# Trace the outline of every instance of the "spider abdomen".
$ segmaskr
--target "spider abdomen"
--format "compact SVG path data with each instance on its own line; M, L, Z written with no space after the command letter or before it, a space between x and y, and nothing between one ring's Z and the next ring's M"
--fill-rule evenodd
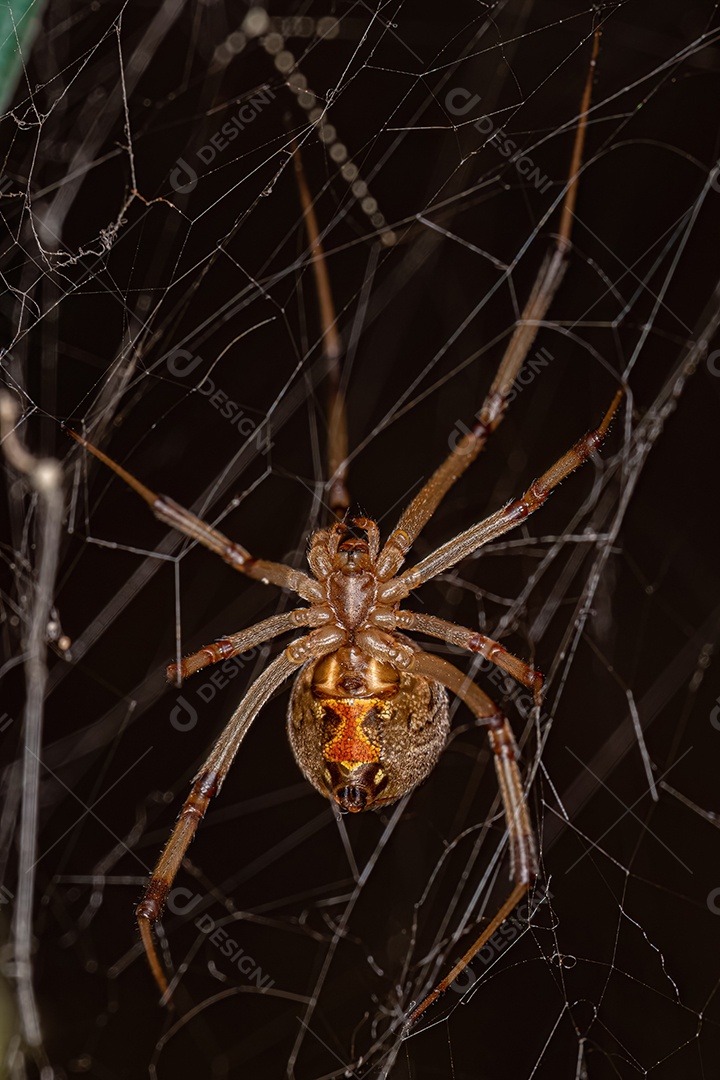
M347 811L355 812L395 802L427 777L443 751L449 728L448 703L445 689L433 680L407 672L400 672L365 656L357 657L359 670L355 677L348 669L348 654L361 652L348 648L305 666L295 682L288 710L288 733L294 754L302 772L317 790ZM348 686L354 676L365 691L343 692L338 683Z

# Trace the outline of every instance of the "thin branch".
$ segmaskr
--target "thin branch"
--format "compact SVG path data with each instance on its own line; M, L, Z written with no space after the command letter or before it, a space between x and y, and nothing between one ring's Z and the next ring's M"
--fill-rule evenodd
M62 468L55 459L35 457L24 448L16 433L18 407L12 397L4 393L0 397L0 434L5 455L10 465L27 476L38 497L38 559L36 581L32 596L25 653L25 666L27 690L23 729L22 798L19 843L18 881L13 922L14 964L21 1028L26 1044L33 1049L40 1047L42 1041L37 1004L32 983L33 905L37 851L39 787L44 701L47 676L46 639L56 575L61 522L63 513Z

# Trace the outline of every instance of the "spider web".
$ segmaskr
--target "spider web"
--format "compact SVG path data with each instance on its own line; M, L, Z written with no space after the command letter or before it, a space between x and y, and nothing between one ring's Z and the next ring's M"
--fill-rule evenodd
M711 1077L720 1061L717 952L720 941L717 792L718 712L716 535L705 524L714 501L720 355L713 343L720 307L717 87L720 31L713 4L634 1L595 6L563 2L425 3L247 6L167 0L158 5L55 3L37 14L42 30L22 40L23 77L3 121L3 383L20 407L15 430L32 459L7 435L8 519L2 543L2 924L5 940L0 1028L7 1076L298 1077ZM159 929L161 952L176 975L174 1012L159 1008L132 914L194 774L243 693L278 648L263 647L172 690L163 678L169 660L286 608L289 598L246 579L158 523L118 478L92 464L62 429L81 430L139 478L215 522L255 554L303 565L307 536L325 520L325 376L314 286L290 152L296 138L317 208L344 346L353 506L388 529L479 408L557 226L595 24L604 27L568 271L516 386L504 423L415 544L419 557L518 493L601 417L620 381L628 393L601 457L580 471L524 526L423 588L414 606L490 634L547 673L547 698L539 711L512 682L436 643L504 706L519 740L543 870L533 894L408 1036L404 1019L467 947L509 892L504 823L484 733L456 702L451 740L432 777L406 800L379 813L340 818L300 777L284 737L287 687L263 709L190 850ZM63 462L63 529L38 478L38 459Z

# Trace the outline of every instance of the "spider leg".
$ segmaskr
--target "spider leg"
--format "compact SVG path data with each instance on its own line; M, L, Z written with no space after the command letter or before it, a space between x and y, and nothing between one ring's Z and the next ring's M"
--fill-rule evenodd
M292 139L294 167L313 263L328 380L328 473L327 491L330 508L336 519L343 520L350 504L350 497L347 485L348 442L345 398L340 379L340 361L342 347L322 243L320 239L317 218L304 173L299 147Z
M589 432L561 457L540 477L533 482L523 495L492 515L453 538L408 570L379 589L378 598L384 604L402 599L411 591L469 555L481 546L511 530L539 508L557 485L599 450L623 395L623 391L618 391L598 428Z
M408 1029L432 1003L439 998L465 968L512 911L532 885L538 873L538 866L534 833L531 825L517 760L517 748L510 724L491 699L464 673L442 658L420 651L414 659L414 670L442 684L465 702L477 718L486 723L503 804L508 833L511 856L511 874L515 883L512 892L495 916L449 973L413 1011L407 1023Z
M102 451L74 432L67 429L70 435L118 475L144 499L158 519L193 539L220 556L235 569L256 580L277 585L297 593L304 599L314 601L322 599L322 594L316 583L305 574L287 565L254 558L243 546L232 541L219 531L168 497L154 493Z
M308 608L302 608L273 616L239 632L217 641L186 657L179 663L169 665L166 673L168 681L177 686L181 685L183 680L210 665L236 656L282 634L301 627L317 627L329 621L332 615L320 606L313 606Z
M596 62L599 46L599 32L595 33L590 65L581 103L560 227L554 246L544 260L527 301L474 425L454 445L449 455L404 511L382 550L377 568L379 576L386 580L396 575L410 548L448 491L480 453L503 419L509 393L528 354L563 278L571 245L571 235L579 172L581 165Z
M161 855L136 912L142 942L154 977L164 996L168 990L168 981L159 960L152 932L155 923L159 917L171 886L189 846L213 796L218 794L243 739L253 721L272 693L311 656L321 656L338 648L338 637L344 637L341 631L333 633L331 628L316 630L293 643L265 669L251 686L233 715L195 778L189 795L184 804L169 840Z
M523 685L533 690L537 705L543 682L543 675L530 665L516 657L495 640L477 632L431 615L403 610L395 613L398 627L404 630L410 630L438 638L483 656L510 675Z

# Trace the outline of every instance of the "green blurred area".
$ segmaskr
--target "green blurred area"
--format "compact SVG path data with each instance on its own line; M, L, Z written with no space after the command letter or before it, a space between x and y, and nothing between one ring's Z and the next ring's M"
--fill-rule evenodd
M23 64L39 27L45 0L1 0L0 5L0 111L5 111L23 74Z

